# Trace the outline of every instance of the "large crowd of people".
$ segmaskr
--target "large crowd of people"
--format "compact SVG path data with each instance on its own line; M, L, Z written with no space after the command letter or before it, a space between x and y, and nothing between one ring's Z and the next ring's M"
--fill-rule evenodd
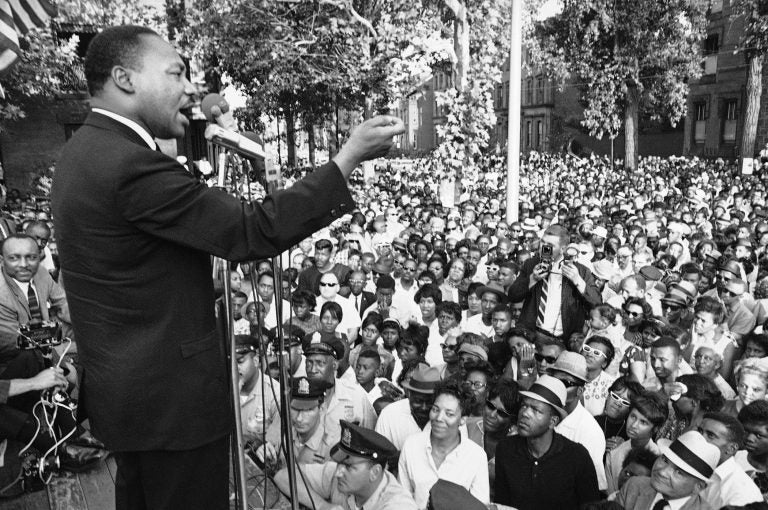
M231 280L242 334L243 402L262 398L261 380L278 377L274 339L280 322L291 360L292 412L297 456L310 474L301 494L303 504L339 504L353 493L356 505L368 508L365 490L356 493L347 482L332 482L331 468L343 479L351 474L351 466L329 468L335 444L349 455L347 427L386 445L367 465L369 479L394 481L411 496L415 508L428 508L438 480L450 482L476 501L527 509L573 508L595 502L625 509L759 507L768 497L768 333L763 331L768 293L768 211L764 208L768 164L751 175L741 175L735 164L719 160L642 158L638 170L630 171L603 158L530 153L522 164L520 220L505 220L505 179L502 156L489 156L481 179L464 185L454 203L446 203L440 179L422 162L380 164L373 180L354 176L350 187L359 207L285 254L281 273L268 260L233 268ZM279 415L258 406L242 404L254 460L278 471L274 480L287 491L284 460L279 455ZM278 307L275 289L279 284L284 298ZM400 461L383 462L384 450Z
M280 265L268 259L232 265L230 272L242 419L248 454L286 494L291 484L281 436L279 337L288 353L287 377L299 499L308 508L479 508L493 504L521 509L590 508L654 509L764 508L768 497L768 303L768 211L765 206L768 164L745 176L730 162L689 158L642 158L637 171L611 165L606 158L532 153L524 158L521 172L519 221L506 221L504 159L488 155L480 180L462 182L460 195L447 200L441 179L425 162L380 163L372 180L354 174L349 185L357 207L282 255ZM19 327L37 319L70 321L63 289L59 286L56 236L47 204L12 192L0 228L3 236L0 296L0 337L4 341L0 374L0 439L28 439L34 395L45 387L76 385L60 368L24 380L13 376L20 362L59 367L57 355L45 362L36 351L21 354L10 345ZM78 427L79 446L99 449L105 446ZM73 462L83 464L102 457L75 451ZM35 447L46 450L52 438L34 437Z

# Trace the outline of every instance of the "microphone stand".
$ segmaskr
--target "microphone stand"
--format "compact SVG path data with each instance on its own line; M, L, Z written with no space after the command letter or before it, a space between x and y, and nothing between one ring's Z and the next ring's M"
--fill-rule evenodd
M235 340L230 277L230 267L227 260L221 266L221 274L224 291L224 307L226 315L225 320L229 360L231 394L235 418L235 429L231 444L233 456L233 472L235 476L236 494L236 508L243 510L248 510L245 461L242 420L240 410L240 393Z
M275 311L277 326L277 348L280 374L279 381L281 386L279 406L282 425L283 445L289 481L291 510L299 510L299 505L296 475L296 465L289 401L290 403L291 380L289 354L285 346L282 311L283 292L282 285L282 263L280 253L273 258L275 290ZM237 489L235 493L237 510L249 510L243 436L243 428L239 402L240 394L234 330L229 262L216 258L220 262L223 287L226 319L226 332L229 346L228 350L233 409L235 416L235 436L231 442L233 453L233 470ZM229 169L236 166L230 157L222 158L225 168L218 168L218 186L226 189L226 179ZM215 165L220 155L216 147L211 144L208 151ZM247 196L251 200L249 171L245 170L242 174L247 185ZM230 191L234 191L236 196L241 194L236 180L232 179ZM248 165L253 169L253 162L248 158L244 158L243 166ZM268 187L269 193L275 192L276 185L272 184ZM253 269L250 277L255 292ZM266 492L263 500L266 507Z

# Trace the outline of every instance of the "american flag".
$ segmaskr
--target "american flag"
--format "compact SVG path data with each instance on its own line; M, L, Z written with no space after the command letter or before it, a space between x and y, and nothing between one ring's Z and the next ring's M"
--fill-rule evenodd
M48 0L0 0L0 76L8 71L17 59L20 51L19 46L19 35L24 35L33 28L46 26L49 19L56 14L56 9Z

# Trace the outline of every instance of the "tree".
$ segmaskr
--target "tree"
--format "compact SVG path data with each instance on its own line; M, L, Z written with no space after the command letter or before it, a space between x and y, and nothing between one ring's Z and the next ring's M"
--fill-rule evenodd
M762 73L768 48L768 3L764 0L743 0L735 6L734 14L744 16L745 27L744 34L740 41L739 50L744 53L747 63L747 73L745 119L740 151L742 158L750 158L754 156L762 89Z
M54 93L64 90L77 90L83 88L85 81L76 51L77 42L76 38L67 41L57 42L50 28L32 29L20 41L21 52L17 61L6 76L0 79L5 95L0 101L0 132L6 131L8 123L25 117L24 103L30 99L52 97Z
M360 105L363 77L370 67L367 40L371 27L359 21L360 16L350 3L325 0L317 2L276 2L272 0L204 0L193 3L187 10L187 28L180 39L185 48L206 68L212 69L220 76L225 76L248 97L246 110L241 117L250 129L261 129L262 115L285 118L287 126L289 164L295 164L293 137L295 121L301 120L309 134L320 120L330 116L339 102L356 107Z
M531 50L533 64L541 67L561 84L570 79L578 82L585 107L583 125L594 136L600 138L606 134L613 139L624 126L626 163L628 168L637 168L638 146L638 125L640 113L646 113L654 120L668 120L674 125L685 114L689 80L701 75L701 48L706 20L701 1L693 0L565 0L562 14L532 25Z
M152 27L164 34L162 18L155 8L144 5L140 0L129 0L118 2L107 0L60 0L56 3L59 13L50 26L32 30L20 39L21 52L18 60L7 75L0 79L0 83L5 91L5 97L0 100L0 132L4 131L9 123L25 117L24 103L30 100L52 98L56 93L85 90L85 79L81 61L77 53L78 40L76 36L61 40L56 33L56 28L62 24L83 25L96 27L127 23L136 23Z

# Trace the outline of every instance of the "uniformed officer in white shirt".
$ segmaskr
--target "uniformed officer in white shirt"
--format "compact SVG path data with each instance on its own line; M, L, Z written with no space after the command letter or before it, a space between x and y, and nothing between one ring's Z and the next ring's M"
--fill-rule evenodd
M303 476L296 476L299 502L306 507L319 510L416 510L416 505L410 494L400 485L395 476L386 470L387 462L397 455L397 449L384 437L373 431L342 420L340 424L342 432L340 442L331 449L332 463L299 466ZM284 493L288 493L288 471L284 469L277 473L274 478L275 483Z

